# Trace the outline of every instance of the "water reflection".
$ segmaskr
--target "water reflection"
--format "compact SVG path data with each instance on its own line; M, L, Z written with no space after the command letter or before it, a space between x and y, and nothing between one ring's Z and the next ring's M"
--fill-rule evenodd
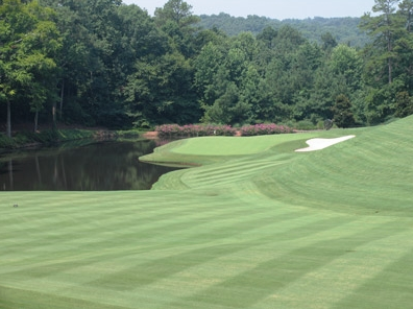
M39 150L26 153L2 158L0 164L0 190L7 191L40 191L44 190L61 191L146 190L150 189L152 185L163 174L176 169L142 163L138 161L139 156L152 152L156 141L141 141L139 142L107 142L72 148L67 149L63 147L45 150Z

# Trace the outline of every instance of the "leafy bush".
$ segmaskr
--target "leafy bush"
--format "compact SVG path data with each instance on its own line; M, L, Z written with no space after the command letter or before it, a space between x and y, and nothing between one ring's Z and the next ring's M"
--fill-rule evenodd
M59 141L59 134L57 130L45 130L38 133L28 131L18 132L14 138L17 143L20 144L36 143L47 144Z
M156 126L156 132L158 133L158 137L163 138L193 137L204 136L233 136L236 134L236 130L230 126L224 125L188 125L180 126L176 124L170 124L166 125Z
M264 135L281 134L290 133L294 133L294 130L287 126L272 124L255 124L257 125L253 125L243 126L241 129L241 136L249 136Z
M198 136L233 136L237 133L237 129L228 125L188 125L180 126L176 124L171 124L167 125L163 125L156 127L156 130L159 138L200 137ZM266 135L271 134L294 133L293 129L287 126L272 124L259 124L255 125L243 126L240 130L242 136Z
M318 128L309 120L302 120L298 122L297 121L296 128L298 130L315 130Z
M15 141L11 138L10 138L5 135L1 133L0 134L0 148L13 148L15 145Z
M316 124L318 130L324 130L325 128L325 121L320 120L320 121L317 122L317 126Z

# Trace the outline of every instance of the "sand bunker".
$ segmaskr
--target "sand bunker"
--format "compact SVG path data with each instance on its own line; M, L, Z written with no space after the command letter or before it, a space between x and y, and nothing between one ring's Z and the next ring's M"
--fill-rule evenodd
M338 138L328 139L319 138L311 139L305 142L309 145L309 147L300 149L297 149L296 152L306 152L320 150L331 146L338 143L351 139L355 137L355 135L351 135L342 137Z

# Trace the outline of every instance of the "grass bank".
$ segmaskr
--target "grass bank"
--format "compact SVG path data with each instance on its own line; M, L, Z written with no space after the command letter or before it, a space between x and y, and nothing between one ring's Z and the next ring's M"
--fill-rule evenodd
M411 117L382 127L259 137L198 138L179 141L157 148L155 153L141 159L166 164L184 162L201 166L165 174L152 191L128 192L38 192L0 193L0 308L154 308L198 309L251 308L410 308L413 301L412 263L413 255L412 185L413 169L411 162L413 121ZM335 137L354 134L355 138L317 152L295 153L294 149L303 148L307 139L317 137Z

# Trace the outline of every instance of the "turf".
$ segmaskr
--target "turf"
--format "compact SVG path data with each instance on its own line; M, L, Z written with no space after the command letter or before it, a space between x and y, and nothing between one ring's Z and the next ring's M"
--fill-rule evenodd
M193 164L202 166L177 171L164 175L151 191L127 192L34 192L0 193L0 308L149 308L290 308L410 308L413 301L413 245L412 190L413 118L409 117L389 125L364 129L246 138L204 138L183 140L158 148L154 154L145 156L142 160L166 164ZM356 138L314 153L295 153L294 149L305 147L305 140L314 137L334 137L355 134Z

